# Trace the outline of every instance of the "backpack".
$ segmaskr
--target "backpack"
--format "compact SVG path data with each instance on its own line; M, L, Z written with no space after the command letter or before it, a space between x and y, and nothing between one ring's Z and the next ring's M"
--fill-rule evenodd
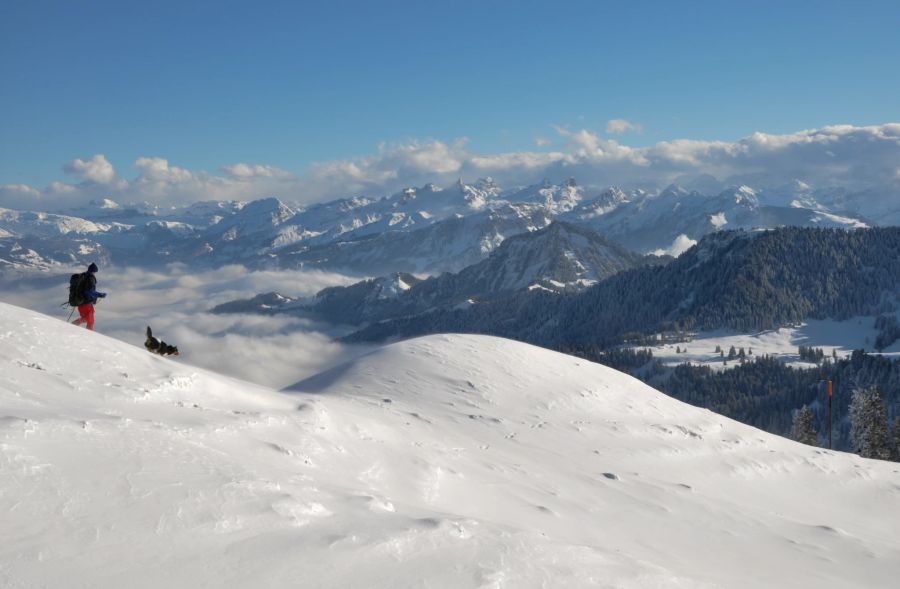
M88 278L87 273L81 273L79 274L72 274L70 278L68 301L69 306L76 307L85 304L86 300L85 299L84 292L88 283Z

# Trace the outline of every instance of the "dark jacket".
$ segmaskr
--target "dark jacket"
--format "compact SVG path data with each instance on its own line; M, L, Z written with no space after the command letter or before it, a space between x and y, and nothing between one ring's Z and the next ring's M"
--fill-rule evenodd
M105 297L107 293L98 292L96 289L97 282L94 274L90 272L87 273L87 281L84 287L83 292L85 303L83 304L92 304L96 303L97 299Z

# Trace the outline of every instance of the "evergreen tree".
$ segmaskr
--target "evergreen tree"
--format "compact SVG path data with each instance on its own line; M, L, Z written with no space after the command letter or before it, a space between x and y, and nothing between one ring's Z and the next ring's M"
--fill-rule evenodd
M853 393L849 409L850 423L850 433L854 451L865 458L889 459L891 455L890 448L887 412L878 387L858 388Z
M804 404L801 409L797 410L794 414L792 430L792 438L797 441L812 446L818 446L818 439L814 424L814 416L811 410Z

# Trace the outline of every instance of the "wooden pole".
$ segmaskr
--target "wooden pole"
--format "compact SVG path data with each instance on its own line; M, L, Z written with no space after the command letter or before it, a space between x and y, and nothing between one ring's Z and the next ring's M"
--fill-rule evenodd
M829 445L829 449L832 449L832 400L833 388L832 381L828 379L828 425Z

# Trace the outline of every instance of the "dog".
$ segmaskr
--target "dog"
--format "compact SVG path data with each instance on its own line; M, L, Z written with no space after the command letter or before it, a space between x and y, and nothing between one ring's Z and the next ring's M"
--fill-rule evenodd
M175 356L179 355L178 347L167 344L163 341L153 336L150 326L147 326L146 333L145 348L152 353L156 353L165 356Z

